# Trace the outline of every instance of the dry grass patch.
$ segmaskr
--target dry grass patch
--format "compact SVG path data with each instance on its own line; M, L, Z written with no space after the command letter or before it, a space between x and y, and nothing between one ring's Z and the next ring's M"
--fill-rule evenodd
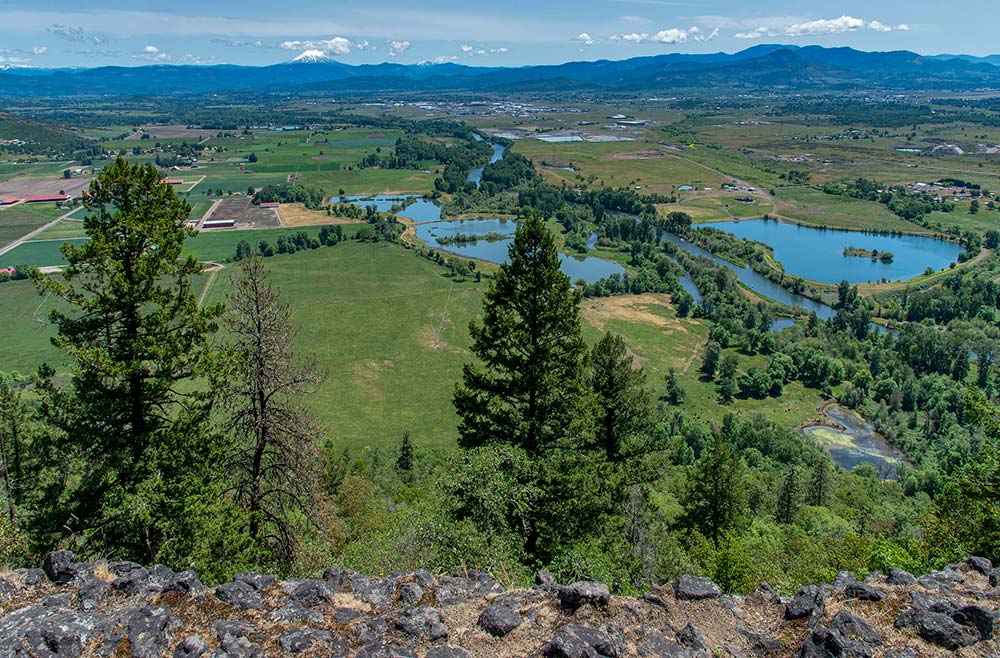
M582 311L583 317L598 330L602 331L609 320L619 320L631 323L640 323L687 333L687 329L681 320L668 317L663 314L670 306L670 296L662 293L648 293L644 294L608 297L588 300L584 301Z
M302 203L292 203L290 204L281 204L278 209L278 214L282 225L291 227L323 225L365 223L359 220L341 217L331 216L322 211L306 209Z

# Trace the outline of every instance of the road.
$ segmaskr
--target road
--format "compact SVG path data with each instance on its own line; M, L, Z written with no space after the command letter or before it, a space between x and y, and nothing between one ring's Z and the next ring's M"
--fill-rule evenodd
M54 226L60 222L68 218L83 208L81 206L72 210L50 222L40 227L17 239L4 247L0 247L0 257L29 241L36 236Z

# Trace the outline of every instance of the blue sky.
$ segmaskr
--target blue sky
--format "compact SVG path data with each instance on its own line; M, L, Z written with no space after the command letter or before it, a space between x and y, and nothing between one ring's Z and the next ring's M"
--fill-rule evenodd
M1000 3L995 0L967 0L954 12L931 0L848 0L828 2L780 0L547 0L499 0L492 2L445 0L363 0L232 0L216 1L176 0L115 2L110 0L1 0L0 5L0 66L66 67L163 63L265 65L289 60L306 50L318 50L347 63L450 61L479 66L512 66L605 58L616 59L673 52L732 52L760 43L817 44L875 50L912 50L926 54L955 53L982 55L1000 51L994 36L1000 17Z

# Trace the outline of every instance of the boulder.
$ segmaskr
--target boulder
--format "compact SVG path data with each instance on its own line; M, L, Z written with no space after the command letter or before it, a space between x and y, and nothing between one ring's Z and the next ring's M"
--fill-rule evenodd
M163 606L154 606L139 608L132 616L128 626L128 639L131 655L136 658L159 658L167 652L174 631L180 624L179 620L175 619L168 608Z
M424 639L433 641L447 637L448 632L443 613L438 609L428 606L421 606L409 611L405 611L393 621L393 625L404 634L414 639Z
M809 585L800 589L792 600L786 606L784 617L787 621L808 618L812 621L817 620L823 616L825 609L825 596L822 589L815 585Z
M334 642L332 634L328 631L311 628L297 628L287 630L278 637L278 644L282 650L288 653L301 653L315 646L327 652Z
M954 650L973 644L979 640L978 631L958 623L946 614L926 610L906 611L896 619L895 624L896 628L916 627L920 636L926 641L949 650Z
M54 583L59 584L65 584L70 582L78 573L78 568L74 560L74 554L68 550L63 550L50 553L44 558L43 567L44 574Z
M472 654L464 648L450 645L443 645L430 648L426 654L426 658L472 658Z
M290 601L280 608L270 613L269 617L272 621L288 623L299 622L305 622L315 624L321 624L325 616L320 612L307 608L297 601ZM338 621L336 623L347 623Z
M177 646L173 654L174 658L197 658L209 652L209 647L201 637L197 636L189 636L180 642Z
M848 638L858 640L870 645L877 645L881 643L882 637L881 632L860 618L845 610L841 610L833 618L831 622L831 628L840 632Z
M424 595L424 590L416 582L410 582L402 585L400 589L400 601L405 605L411 606L416 605L421 601Z
M315 607L329 605L332 601L328 590L324 582L309 580L303 582L296 587L292 593L288 595L287 600L292 602L296 602L308 607Z
M973 570L987 577L992 573L993 565L991 561L987 558L973 556L966 561L966 565Z
M534 579L535 587L539 589L548 590L554 589L558 584L553 574L547 569L542 569L535 573Z
M997 616L994 612L984 607L976 605L968 605L955 610L950 614L951 618L958 623L968 627L975 628L982 640L990 640L993 636L993 629Z
M845 587L848 585L853 584L858 582L851 572L847 571L839 571L835 577L834 582L834 587Z
M703 636L697 626L693 622L689 622L682 630L677 633L677 639L686 648L699 653L708 652L708 646Z
M557 629L552 640L542 650L543 655L549 658L616 658L622 654L621 643L614 640L606 633L600 630L575 624L567 624Z
M840 630L819 626L807 637L799 654L799 658L871 658L873 654L872 648L862 641L850 638Z
M896 568L890 568L888 576L886 580L888 584L905 586L914 584L918 581L912 574L904 570Z
M246 582L240 581L235 581L220 585L215 588L215 596L217 600L230 605L238 607L247 607L255 609L260 608L262 604L262 598L255 588Z
M244 582L250 585L257 591L263 591L276 583L276 578L272 575L262 574L254 572L244 572L233 575L233 580Z
M855 582L847 585L844 589L845 596L849 599L855 599L872 602L881 601L884 597L883 593L864 583L859 583Z
M567 586L557 586L556 596L563 607L570 610L575 610L584 605L591 604L606 607L610 601L610 591L604 583L593 581L580 581Z
M413 650L406 647L392 646L381 643L371 643L361 648L355 656L355 658L417 658L418 654Z
M520 626L523 620L521 616L512 606L498 603L494 603L484 610L478 618L478 625L487 632L496 637L504 637L515 629Z
M721 590L710 578L684 575L678 578L674 581L673 586L675 597L679 600L686 600L693 601L719 598L722 594Z
M695 652L685 647L670 641L658 630L654 628L642 628L637 632L636 647L637 654L644 658L691 658L695 655L708 657L708 653Z
M781 642L776 638L753 628L740 625L737 629L739 633L747 639L752 651L757 655L765 656L779 651L783 648Z

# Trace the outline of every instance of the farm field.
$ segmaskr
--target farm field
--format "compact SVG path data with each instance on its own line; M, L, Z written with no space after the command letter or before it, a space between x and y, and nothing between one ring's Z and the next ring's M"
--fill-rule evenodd
M20 205L0 209L0 246L6 245L68 212L67 210L59 209L52 204Z
M876 202L871 202L838 195L831 195L807 186L776 189L776 210L779 215L807 225L859 231L868 230L887 230L918 234L927 234L932 233L918 225L908 222L893 214L884 206Z
M759 218L773 211L772 205L764 199L756 198L753 203L738 202L734 196L720 196L716 195L686 199L674 204L662 204L657 207L664 215L673 212L684 212L691 216L693 223L699 223L727 221L737 218Z

